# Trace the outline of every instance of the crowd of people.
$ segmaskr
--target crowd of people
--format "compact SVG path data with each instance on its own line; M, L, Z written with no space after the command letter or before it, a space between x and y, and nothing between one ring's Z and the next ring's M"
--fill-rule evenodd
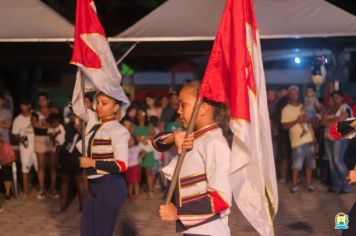
M300 176L300 172L304 172L305 176L304 181L306 190L310 192L316 191L313 183L313 179L317 179L327 186L329 191L340 193L351 193L351 187L346 179L349 170L354 169L355 163L355 159L352 155L355 151L356 145L354 140L349 141L344 139L338 140L334 139L330 134L329 129L334 123L343 121L354 116L356 109L356 105L348 95L336 90L334 83L330 82L326 84L326 91L323 97L319 100L316 95L315 90L311 87L307 88L303 99L297 86L291 86L288 88L281 88L278 92L272 89L267 90L267 95L271 126L277 174L280 182L286 182L291 180L291 193L299 192L302 180Z
M81 209L83 197L87 190L87 182L82 173L78 159L81 155L76 143L81 140L81 122L74 114L69 105L61 109L51 106L49 96L44 93L40 93L37 98L37 108L33 109L29 100L23 98L20 102L20 113L13 120L11 109L7 108L8 99L4 96L0 95L0 146L0 176L4 186L6 200L14 197L11 185L13 178L12 167L17 159L21 164L21 197L28 197L32 182L37 192L37 199L42 200L48 197L60 198L60 207L62 211L66 210L68 203L68 195L70 191L70 181L74 179ZM144 103L132 103L121 120L121 124L128 129L131 135L129 142L129 153L128 168L126 174L126 181L128 185L128 196L131 201L135 201L139 196L142 188L146 191L149 198L154 196L154 184L159 185L163 192L166 188L168 183L164 180L161 170L162 166L168 163L177 152L173 149L163 154L155 151L149 139L160 131L175 131L183 130L177 112L178 106L178 95L174 91L167 96L157 98L152 94L147 94ZM86 96L85 103L89 118L84 131L88 134L98 122L97 115L93 108L92 97ZM15 151L18 147L18 160Z
M318 99L313 88L308 88L303 99L297 86L276 90L268 89L267 94L277 175L280 183L290 182L292 194L299 191L303 181L307 191L316 191L313 182L317 179L327 186L329 191L340 193L351 193L351 187L345 179L349 170L354 168L355 160L352 156L356 148L355 140L334 140L329 134L328 129L333 123L345 120L356 114L356 106L348 95L336 91L333 83L326 83L326 92L322 99ZM7 97L0 95L0 175L6 199L14 198L11 188L13 179L12 166L16 160L21 160L21 197L28 197L31 189L36 188L38 200L42 200L49 197L60 198L59 207L64 212L67 208L71 181L74 180L81 210L83 199L89 187L79 163L80 151L77 144L81 138L81 121L72 113L70 104L62 109L50 106L50 98L44 93L40 93L37 98L37 107L33 109L29 100L23 98L20 103L20 113L13 120L11 111L6 108ZM162 154L152 147L151 138L163 131L172 132L182 130L183 127L177 111L179 104L177 92L172 91L168 96L158 97L151 93L147 94L143 103L133 102L122 119L117 118L130 133L128 163L125 179L128 186L128 200L133 201L144 195L152 199L157 186L164 193L168 184L163 176L162 167L166 166L178 152L174 147ZM91 98L87 95L85 102L89 117L84 131L88 133L95 129L98 119ZM227 108L217 111L216 118L230 144L232 135L228 127L229 119ZM13 147L18 147L19 153L17 158ZM302 178L301 172L306 175Z

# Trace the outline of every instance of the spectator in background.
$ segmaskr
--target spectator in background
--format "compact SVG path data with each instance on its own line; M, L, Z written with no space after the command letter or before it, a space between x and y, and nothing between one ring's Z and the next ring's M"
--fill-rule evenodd
M162 110L166 108L169 104L169 100L167 96L163 96L162 98L161 96L160 102L161 108Z
M332 186L331 190L335 192L342 193L350 193L352 190L350 185L345 179L348 174L348 170L344 160L345 151L347 150L348 140L343 139L339 140L335 140L328 134L325 139L325 154L329 162L329 166L331 182ZM330 96L332 99L335 107L333 115L325 116L322 123L327 127L329 127L333 124L342 121L346 120L348 118L352 117L352 110L347 104L343 102L343 94L338 91L334 91Z
M65 131L64 127L61 123L61 119L59 115L60 114L51 114L48 119L50 127L47 132L51 140L54 147L55 155L55 162L51 162L51 165L55 165L56 166L52 167L55 171L56 175L57 175L57 171L58 165L59 156L63 143L64 145L65 139Z
M307 88L306 93L304 97L304 111L305 115L309 118L310 122L311 123L306 123L302 124L303 133L301 134L303 135L305 134L307 129L313 129L317 127L318 121L321 117L319 113L321 112L323 108L316 97L314 89L312 87L308 87L310 88Z
M121 120L122 125L129 130L130 134L133 134L133 125L136 121L137 107L135 105L131 104L128 108L126 112L126 114Z
M133 127L133 131L135 136L136 136L139 143L140 148L144 150L146 153L141 164L145 171L146 178L147 184L147 188L148 196L153 199L153 189L154 181L153 168L155 163L155 159L152 144L151 146L150 137L152 135L154 135L154 130L148 125L148 121L147 116L145 110L141 108L137 110L137 122Z
M325 153L325 152L326 147L324 146L329 144L328 143L324 141L328 140L332 140L329 134L329 129L332 124L331 123L330 119L334 118L335 111L336 112L334 103L332 97L329 97L329 100L328 105L324 111L321 118L320 124L320 128L324 129L323 130L323 135L321 139L320 137L319 144L321 148L322 146L323 150L320 161L320 175L322 183L324 183L328 185L330 184L329 171L329 158Z
M308 87L310 88L307 88L305 97L304 98L304 105L305 113L310 119L314 119L317 115L319 111L320 113L323 109L322 104L320 104L317 97L316 97L314 89L312 87Z
M50 172L51 182L50 193L54 198L58 198L59 196L55 189L56 180L55 149L51 141L47 131L49 127L48 119L50 115L54 113L58 113L58 109L54 108L50 108L49 103L49 97L44 93L40 93L38 96L38 103L39 107L38 111L33 111L31 118L31 122L34 130L35 138L35 152L37 156L38 162L38 179L40 187L40 191L37 196L38 199L43 199L46 197L45 192L45 174L46 154L48 154L50 158Z
M71 113L69 123L65 125L65 142L63 143L63 147L60 151L59 156L59 171L61 176L60 207L61 211L66 211L68 204L69 181L71 177L74 177L76 184L79 201L79 211L81 211L83 205L84 191L84 184L83 175L79 165L79 160L80 154L76 148L76 143L81 139L80 130L80 123L77 119L73 113Z
M278 133L277 128L275 122L274 124L273 116L276 110L277 104L277 99L275 90L271 89L268 89L267 92L267 103L269 114L271 128L272 140L274 157L277 158L277 145Z
M36 155L34 149L34 132L31 123L31 105L28 99L23 99L20 104L20 109L21 113L14 119L12 130L12 134L15 140L19 143L19 147L21 163L22 167L23 185L24 196L27 197L29 193L29 188L30 182L29 173L33 165L37 173L38 168Z
M271 89L268 89L267 92L267 100L268 110L270 115L274 114L275 110L276 110L277 100L277 96L275 90Z
M10 191L11 189L11 181L13 180L12 169L12 164L15 160L15 155L14 151L9 143L4 142L4 141L1 135L0 138L0 179L4 182L6 199L10 199L11 197Z
M63 111L63 115L64 125L68 124L70 121L70 116L72 113L72 98L70 95L68 98L68 103L64 106Z
M334 91L335 91L335 87L334 82L327 82L325 85L326 92L324 96L323 97L323 103L325 106L329 106L329 102L330 100L329 98Z
M157 117L158 120L161 116L162 110L160 106L158 106L156 98L150 93L148 93L145 98L145 101L147 116L149 120L152 117Z
M12 122L12 115L10 111L6 108L5 107L6 100L4 96L1 93L0 95L0 134L2 137L3 142L8 143L10 142L9 130L10 130Z
M288 91L284 88L279 88L276 106L274 114L272 114L273 123L275 127L275 131L277 132L277 147L276 168L278 177L280 182L287 182L289 174L289 168L291 160L291 150L288 130L285 130L281 122L281 116L283 108L288 104Z
M179 115L176 111L171 121L169 122L168 122L167 126L166 131L170 132L174 132L183 130L183 128L181 120Z
M140 149L142 148L138 145L137 139L132 134L129 141L128 168L126 174L126 179L128 183L128 195L130 200L133 201L139 198L140 188L139 183L140 185L141 177L141 169L140 164L142 160L146 154L144 150Z
M162 111L162 113L160 117L160 131L164 131L166 129L166 125L167 125L169 121L171 121L174 115L178 108L179 104L179 102L178 97L176 92L172 92L169 96L169 105L165 108Z
M327 82L326 85L326 93L323 98L323 102L325 106L328 106L329 98L330 97L332 93L336 91L335 84L334 82ZM348 95L344 93L343 96L343 102L349 105L350 107L352 104L352 98Z
M300 103L299 98L299 91L298 87L293 85L288 90L289 101L287 105L283 108L282 112L281 121L285 129L289 131L289 135L291 143L292 153L292 183L293 185L291 189L292 194L299 191L298 182L299 176L299 172L303 169L304 163L306 167L305 174L306 172L306 185L308 191L312 192L316 189L312 184L312 170L315 169L316 164L315 161L315 152L313 142L314 139L312 130L308 129L304 135L301 135L303 132L301 124L310 122L308 118L304 113L303 104Z
M278 92L277 97L277 101L281 100L281 99L289 97L288 96L288 92L287 88L283 87L281 87Z

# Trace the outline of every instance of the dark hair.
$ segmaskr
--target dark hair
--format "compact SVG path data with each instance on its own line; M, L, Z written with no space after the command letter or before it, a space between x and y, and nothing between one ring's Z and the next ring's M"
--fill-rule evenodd
M132 110L137 109L137 105L133 104L132 104L127 108L126 113L126 114L130 113Z
M49 96L45 93L44 92L40 92L37 97L38 98L42 96L46 98L48 100L49 100Z
M147 126L148 124L148 119L146 109L145 109L141 107L140 107L138 108L137 109L137 113L135 119L135 124L138 125L139 125L139 122L137 117L138 117L140 111L143 111L145 113L145 117L144 120L145 118L144 125Z
M176 91L172 91L168 96L168 99L172 98L174 96L178 96L178 95Z
M149 116L149 119L148 123L156 127L157 125L158 127L159 119L157 116L151 116L150 118Z
M20 101L20 105L31 105L31 101L27 98L22 98Z
M86 98L91 102L93 101L92 97L86 94L85 97Z
M332 97L336 94L340 96L340 97L344 97L344 94L342 92L338 91L335 91L331 93L330 97Z
M135 139L134 140L134 144L135 146L138 145L138 141L136 136L135 135L131 135L131 138Z
M147 98L156 99L156 98L151 92L147 92L149 93L146 93L145 98Z
M100 92L96 94L96 97L100 96L104 96L110 98L111 99L117 104L121 107L122 105L122 101L120 101L108 95L103 92Z
M60 114L56 113L52 113L52 115L51 113L48 119L48 121L51 125L52 124L56 122L61 123L61 118Z
M288 90L289 89L285 86L280 86L282 87L279 87L278 91L284 90Z

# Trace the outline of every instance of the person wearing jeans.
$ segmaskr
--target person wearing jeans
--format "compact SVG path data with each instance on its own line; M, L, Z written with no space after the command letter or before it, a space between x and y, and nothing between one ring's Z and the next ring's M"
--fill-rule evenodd
M348 140L340 140L334 141L329 139L325 139L325 153L329 160L330 178L331 176L332 189L334 192L343 193L348 193L352 191L350 184L347 182L346 178L348 174L348 170L343 158L348 144Z

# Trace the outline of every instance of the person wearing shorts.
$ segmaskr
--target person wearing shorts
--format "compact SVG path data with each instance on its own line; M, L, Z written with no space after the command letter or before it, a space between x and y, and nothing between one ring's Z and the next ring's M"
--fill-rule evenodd
M3 138L0 134L0 181L4 183L6 199L10 199L11 197L10 191L11 189L11 181L13 180L12 169L12 164L15 160L15 155L11 145L3 140Z
M51 185L50 194L55 198L59 198L59 196L55 189L57 175L56 166L55 151L55 147L51 141L48 132L49 125L47 120L51 113L58 113L55 109L49 107L49 99L47 95L41 92L38 97L39 111L32 112L31 121L34 130L35 138L35 147L34 149L37 156L38 164L38 179L40 187L40 191L36 198L40 199L44 199L46 197L45 192L45 172L46 154L49 154L50 158L50 173Z
M299 102L299 89L295 86L291 86L288 90L288 96L289 100L287 105L283 108L281 116L281 121L283 128L289 131L289 135L291 143L292 153L292 183L293 185L291 189L292 194L299 191L298 182L299 177L299 173L303 168L305 164L306 182L308 192L312 192L316 189L312 184L312 172L315 167L315 153L313 144L314 136L313 130L309 128L304 130L303 129L301 124L309 123L310 121L308 117L304 113L303 105Z
M37 172L37 160L36 155L34 149L34 132L31 123L31 105L29 100L24 99L21 101L20 108L21 112L14 120L12 130L12 134L14 137L14 139L18 141L19 145L20 156L22 169L23 181L23 188L24 196L27 197L29 192L29 188L30 182L29 173L33 165Z
M304 165L307 169L315 169L316 165L315 154L314 147L313 143L306 143L292 149L292 170L302 171Z

